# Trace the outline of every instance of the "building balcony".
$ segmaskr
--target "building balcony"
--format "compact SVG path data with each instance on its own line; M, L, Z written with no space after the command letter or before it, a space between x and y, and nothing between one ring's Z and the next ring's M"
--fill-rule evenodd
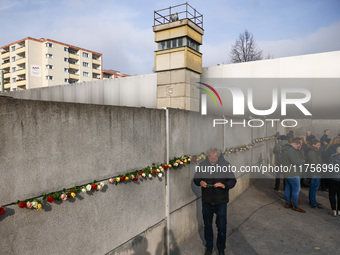
M94 78L91 80L97 81L98 80L102 80L98 78Z
M92 69L92 72L95 74L101 74L101 70L99 69Z
M71 69L79 70L79 65L73 64L70 63L69 66L70 70Z
M22 47L17 49L16 49L15 53L18 54L24 53L26 51L26 47Z
M4 76L5 80L7 78L10 78L10 73L5 73Z
M2 59L7 58L11 57L10 56L10 52L5 52L7 53L2 53Z
M23 58L16 60L16 65L25 64L26 62L26 58Z
M26 74L26 69L19 69L21 70L17 70L16 73L17 77L19 75L23 75Z
M16 81L16 85L19 86L26 86L26 80L18 80L20 81Z
M69 59L74 59L78 61L79 60L79 56L75 54L69 53Z
M77 74L71 74L70 72L69 77L70 79L79 80L79 75Z
M99 60L94 59L93 58L92 63L100 66L101 65L101 61Z
M8 62L1 65L2 70L3 69L11 67L10 66L10 62Z
M11 87L11 83L5 83L4 85L4 89L10 89Z

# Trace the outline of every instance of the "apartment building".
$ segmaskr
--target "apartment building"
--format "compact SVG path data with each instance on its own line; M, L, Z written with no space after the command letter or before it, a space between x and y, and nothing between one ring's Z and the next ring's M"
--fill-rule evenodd
M36 39L28 37L0 48L1 69L3 70L3 85L1 84L5 91L28 89L42 87L87 81L98 80L102 79L102 54L49 39Z
M102 71L102 75L103 79L111 79L123 77L127 77L130 75L122 74L118 71L110 69L111 70L104 70Z

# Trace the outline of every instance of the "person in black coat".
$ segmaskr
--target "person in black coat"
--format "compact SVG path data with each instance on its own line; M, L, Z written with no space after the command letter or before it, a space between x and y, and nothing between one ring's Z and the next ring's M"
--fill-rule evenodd
M230 171L230 163L224 159L223 155L218 153L218 149L214 148L209 150L207 158L199 164L194 177L194 182L197 186L201 186L202 196L202 210L204 225L204 233L206 250L205 254L212 254L213 246L213 230L212 225L213 219L213 215L216 214L216 223L218 231L217 238L217 247L220 255L224 254L226 239L227 215L227 204L229 201L229 190L233 188L236 184L236 180L234 174ZM228 171L221 171L226 170Z
M312 135L312 133L309 129L306 133L306 141L310 143L311 146L312 142L312 141L316 139L314 135Z

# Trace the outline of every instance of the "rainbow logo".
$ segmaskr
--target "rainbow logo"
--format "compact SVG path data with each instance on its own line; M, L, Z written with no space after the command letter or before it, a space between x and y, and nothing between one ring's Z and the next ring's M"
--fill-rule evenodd
M215 94L219 100L219 101L222 107L222 102L220 97L216 90L211 86L207 84L200 82L196 82L198 83L205 86L215 93ZM217 105L216 101L213 95L206 89L200 87L196 87L199 89L207 93L213 100L215 104L216 105Z
M201 94L201 113L202 115L206 115L207 113L207 94L212 98L216 106L217 104L217 103L212 93L208 90L204 88L198 87L197 88L199 89L205 92L206 92L206 94ZM217 97L222 107L222 102L220 97L216 90L211 86L205 83L200 82L196 82L198 83L204 86L205 86L213 92Z

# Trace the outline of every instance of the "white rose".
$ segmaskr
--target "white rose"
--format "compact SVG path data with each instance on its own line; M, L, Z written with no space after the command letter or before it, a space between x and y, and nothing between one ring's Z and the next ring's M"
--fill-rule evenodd
M151 180L152 176L150 173L148 176Z
M99 185L102 185L100 186L104 187L104 183L102 182L100 182Z
M158 177L162 177L162 173L160 173L159 172Z
M32 203L33 208L37 208L38 204L38 202L34 201Z
M89 183L86 187L87 192L88 191L91 191L91 187L92 188L90 184Z
M141 175L144 177L146 177L146 174L144 173Z
M81 192L86 193L86 188L84 187L82 187Z

